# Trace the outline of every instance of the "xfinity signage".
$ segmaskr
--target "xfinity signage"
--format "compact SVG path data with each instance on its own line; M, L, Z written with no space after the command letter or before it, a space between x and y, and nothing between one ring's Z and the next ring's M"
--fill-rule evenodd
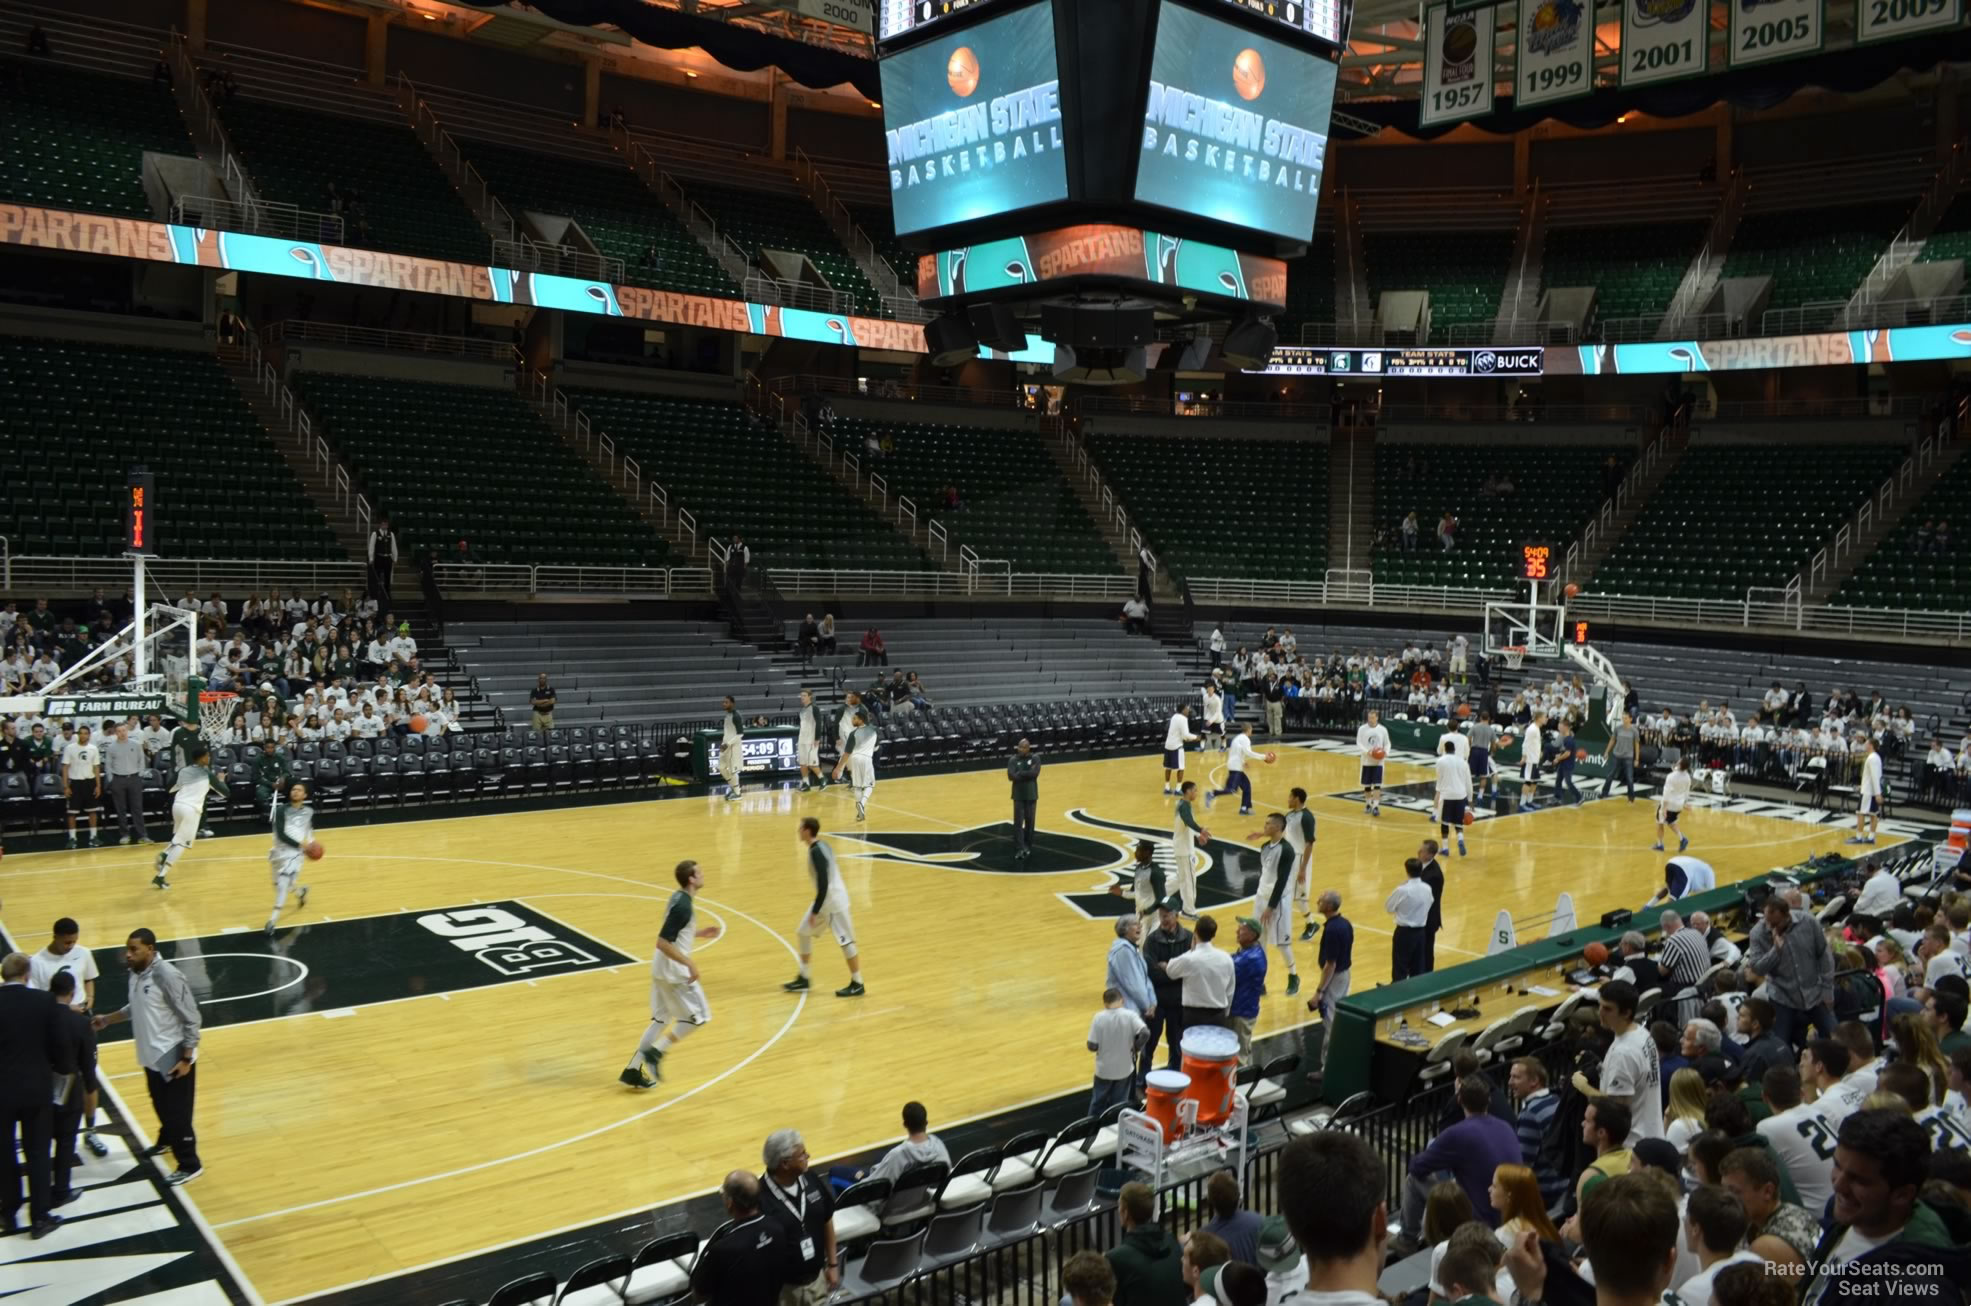
M856 30L865 34L873 34L875 20L876 0L779 0L775 7L797 12L805 16Z

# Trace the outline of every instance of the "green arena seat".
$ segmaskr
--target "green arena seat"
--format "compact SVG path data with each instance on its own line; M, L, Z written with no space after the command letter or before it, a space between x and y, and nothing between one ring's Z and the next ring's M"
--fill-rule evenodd
M1961 612L1971 608L1971 488L1971 460L1961 457L1909 511L1828 601L1839 606L1900 608ZM1937 545L1937 525L1943 525L1947 543Z
M0 462L8 468L0 501L0 529L15 554L116 555L123 551L123 493L131 466L146 465L154 475L167 556L331 561L345 556L330 527L217 360L206 353L0 336Z
M24 204L145 218L155 217L142 185L142 160L146 151L185 158L196 153L170 89L159 83L22 61L8 61L7 127L0 135L0 198Z
M476 560L502 564L665 566L669 545L510 389L325 374L300 377L302 400L330 441L352 465L375 511L389 516L406 549L451 556L462 539Z
M1548 231L1542 265L1543 283L1546 288L1593 286L1596 290L1596 317L1603 319L1659 316L1667 310L1694 255L1704 242L1709 224L1700 221L1561 228Z
M1176 576L1217 576L1316 581L1323 579L1328 560L1328 444L1302 440L1271 440L1218 437L1169 437L1116 433L1091 435L1086 443L1092 456L1167 570Z
M834 234L825 219L805 196L798 193L767 193L694 181L686 188L691 198L710 212L721 233L733 239L752 259L768 248L805 255L834 289L852 295L856 313L878 317L882 310L880 295Z
M1336 318L1336 291L1334 235L1331 229L1318 229L1313 237L1306 254L1288 263L1286 306L1280 338L1282 343L1299 344L1299 325L1309 323L1333 323Z
M1382 291L1429 290L1433 341L1451 327L1492 321L1498 315L1499 301L1516 238L1513 231L1476 231L1455 233L1426 231L1365 233L1362 245L1371 303L1379 303Z
M1873 266L1910 213L1908 200L1824 208L1789 209L1745 214L1733 239L1722 274L1727 278L1768 274L1774 279L1767 309L1795 308L1808 303L1846 302Z
M756 564L774 568L903 571L928 569L930 561L903 535L814 464L783 435L757 422L737 404L609 390L570 391L575 405L696 518L700 532L722 540L735 533L743 535Z
M1940 218L1917 256L1918 262L1930 262L1954 259L1971 259L1971 193L1960 190Z

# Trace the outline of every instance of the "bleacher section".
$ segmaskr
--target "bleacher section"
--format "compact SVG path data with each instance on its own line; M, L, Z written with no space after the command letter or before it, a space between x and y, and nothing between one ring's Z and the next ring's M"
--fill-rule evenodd
M1288 264L1285 320L1294 323L1332 323L1336 318L1336 295L1334 235L1332 229L1321 229L1316 232L1305 255ZM1286 331L1281 334L1282 343L1298 343L1299 337L1296 331Z
M1319 581L1327 567L1329 450L1325 442L1197 437L1168 438L1118 434L1090 435L1087 448L1164 565L1174 576L1224 576Z
M664 565L668 544L640 519L511 391L495 388L316 374L301 378L303 401L333 445L355 466L374 509L390 517L407 558L425 549L452 560L462 539L476 562L523 564Z
M1842 606L1887 607L1939 611L1971 610L1971 510L1971 460L1961 456L1921 500L1913 505L1895 528L1828 601ZM1949 528L1948 544L1940 549L1934 545L1934 531L1924 531L1941 519Z
M1931 262L1955 259L1971 259L1971 190L1961 190L1939 218L1917 257L1917 262Z
M168 504L168 551L178 558L336 559L343 556L330 529L215 359L208 354L0 337L0 528L14 554L115 555L123 550L123 493L130 467L145 464L155 477L161 503Z
M892 440L890 451L864 461L864 468L886 477L892 491L912 498L921 517L941 520L955 541L971 545L982 557L1007 560L1014 572L1112 573L1118 570L1117 560L1056 466L1038 431L860 419L837 419L837 440L847 438L849 449L861 449L869 437ZM955 513L945 510L943 490L948 486L958 489L962 505Z
M318 113L259 100L231 97L218 111L263 198L315 211L328 211L330 182L346 196L353 190L360 196L367 235L348 219L345 244L480 265L490 261L490 240L407 125Z
M1363 252L1371 302L1377 303L1383 290L1429 290L1433 338L1451 327L1491 321L1497 314L1500 296L1515 242L1514 231L1430 231L1370 232L1363 236Z
M904 537L812 463L782 435L755 422L739 405L619 391L592 390L571 392L572 402L697 518L700 530L723 540L736 531L744 536L756 566L779 568L917 570L929 566L928 560Z
M1792 209L1745 214L1725 258L1724 278L1770 274L1774 280L1767 309L1794 308L1810 302L1847 301L1909 215L1913 202L1912 198L1836 207Z
M1788 447L1772 443L1692 445L1594 577L1595 589L1622 593L1691 598L1743 598L1746 588L1783 586L1897 464L1904 451L1889 444Z
M1378 582L1496 588L1512 581L1513 549L1528 541L1544 540L1559 544L1573 540L1607 496L1604 467L1611 455L1626 466L1634 448L1609 444L1413 444L1384 441L1376 446L1376 525L1384 533L1373 564ZM1445 554L1437 535L1438 522L1447 508L1459 518L1454 551ZM1417 513L1419 533L1415 552L1402 549L1400 527L1406 513ZM1501 476L1512 483L1511 494L1487 494L1484 485Z
M555 158L525 150L470 140L464 147L468 159L483 175L492 191L519 218L527 210L568 217L577 222L603 255L623 259L626 279L633 283L726 298L734 297L739 289L700 244L626 166L606 167L572 158Z
M833 234L826 221L803 194L773 194L695 181L686 188L691 198L711 212L721 233L733 239L753 259L764 249L777 249L805 255L835 290L853 296L856 312L874 316L882 311L880 295Z
M169 88L162 84L32 62L10 60L3 71L8 79L6 131L0 133L0 199L34 205L145 218L154 217L142 186L142 162L145 151L183 157L196 153Z
M850 208L851 219L869 236L879 256L884 259L906 288L915 294L917 287L918 255L904 248L894 233L893 213L886 205L857 205Z
M1661 315L1671 303L1690 261L1703 242L1708 224L1701 221L1549 229L1541 268L1545 288L1594 286L1596 290L1596 317L1604 319Z

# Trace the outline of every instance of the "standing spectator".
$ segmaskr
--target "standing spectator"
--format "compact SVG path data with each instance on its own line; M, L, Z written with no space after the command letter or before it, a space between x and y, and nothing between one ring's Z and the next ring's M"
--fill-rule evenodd
M833 1197L828 1187L809 1173L809 1156L800 1132L786 1128L769 1134L763 1149L762 1208L769 1217L780 1222L793 1248L787 1282L780 1295L780 1306L818 1306L840 1283L841 1276L833 1220Z
M1235 967L1232 957L1214 944L1218 926L1214 917L1205 915L1197 923L1192 948L1162 964L1165 975L1182 981L1181 996L1184 1029L1211 1026L1225 1027L1235 982Z
M735 598L743 592L748 568L750 564L750 550L739 535L735 534L728 549L726 561L726 581L729 592Z
M1023 737L1018 741L1014 755L1008 760L1007 773L1011 788L1015 853L1016 860L1032 856L1038 793L1037 779L1042 765L1040 759L1033 755L1031 741Z
M1269 737L1276 740L1282 737L1286 689L1278 674L1269 674L1260 693L1264 705Z
M391 607L393 572L398 559L398 545L388 517L381 517L367 541L368 575L368 593L383 609Z
M1324 1074L1330 1048L1335 1008L1349 994L1352 978L1352 951L1354 927L1341 913L1342 900L1337 890L1329 889L1319 895L1316 906L1325 921L1316 958L1321 971L1315 994L1308 1002L1308 1009L1321 1014L1322 1044L1317 1073Z
M1258 921L1251 917L1238 917L1236 934L1238 950L1232 955L1234 982L1229 1010L1230 1024L1239 1039L1241 1065L1251 1064L1252 1028L1257 1020L1267 972L1267 961L1264 948L1260 944L1260 929Z
M793 1251L789 1234L780 1223L767 1219L761 1209L761 1181L742 1169L728 1174L721 1186L721 1196L728 1219L707 1239L692 1266L689 1280L696 1299L710 1306L776 1306L793 1270Z
M139 1061L143 1065L152 1105L159 1119L158 1141L150 1153L170 1149L178 1167L166 1180L175 1186L193 1182L202 1172L193 1123L196 1089L196 1074L202 1017L189 984L175 966L158 955L155 933L145 927L132 931L126 943L125 963L131 974L128 1004L117 1012L94 1017L95 1031L129 1020Z
M1392 982L1398 982L1423 972L1423 961L1432 896L1429 886L1421 879L1422 863L1415 857L1405 862L1406 881L1390 892L1385 906L1394 918L1391 972Z
M533 729L545 731L554 728L554 713L557 703L557 695L550 683L547 672L543 670L537 675L537 682L530 695L531 722Z
M53 1146L50 1207L59 1208L74 1199L71 1175L78 1158L75 1151L78 1133L93 1117L98 1089L96 1040L89 1017L82 1006L75 972L63 969L53 976L48 990L57 1007L65 1044L74 1056L74 1077L57 1084L53 1129ZM93 1155L102 1156L108 1151L91 1129L87 1134Z
M1536 1057L1520 1057L1513 1062L1508 1075L1508 1091L1517 1108L1515 1127L1521 1150L1521 1162L1534 1173L1548 1210L1555 1208L1565 1196L1569 1178L1542 1164L1541 1154L1558 1109L1559 1099L1550 1089L1546 1065Z
M1149 1031L1139 1071L1139 1080L1154 1066L1158 1038L1161 1033L1166 1046L1166 1067L1177 1070L1181 1059L1181 1041L1184 1025L1181 978L1170 976L1165 969L1169 961L1190 951L1193 944L1192 932L1184 927L1179 916L1179 903L1172 897L1160 904L1158 924L1145 939L1142 953L1154 995L1153 1011L1145 1016Z
M1832 1006L1835 967L1833 953L1817 921L1808 912L1792 908L1777 892L1765 902L1761 918L1752 928L1745 953L1746 983L1764 979L1768 998L1778 1012L1775 1033L1790 1045L1802 1046L1809 1027L1823 1037L1831 1036L1835 1024Z
M1255 1212L1241 1209L1238 1178L1231 1170L1220 1170L1212 1174L1206 1185L1206 1206L1213 1217L1201 1227L1201 1232L1212 1234L1226 1244L1232 1260L1255 1264L1258 1256L1258 1238L1265 1219Z
M864 631L859 644L860 657L859 666L887 666L888 662L885 642L878 629L872 626Z
M1149 1038L1148 1029L1141 1017L1126 1004L1122 994L1112 986L1103 992L1104 1008L1092 1019L1086 1040L1088 1049L1096 1055L1095 1068L1088 1115L1098 1117L1112 1107L1129 1101L1135 1077L1136 1057Z
M112 809L122 832L118 841L121 845L148 843L143 806L147 759L142 741L132 737L128 722L117 722L111 741L103 749L104 763Z
M1221 626L1215 623L1208 641L1211 669L1216 670L1222 665L1226 648L1226 639Z
M906 1132L906 1139L889 1150L869 1172L869 1177L894 1180L915 1166L934 1163L949 1166L951 1159L945 1144L928 1130L928 1116L926 1108L918 1101L904 1103L901 1114L902 1124Z
M1649 1031L1634 1021L1639 994L1633 984L1613 979L1599 987L1599 1010L1601 1023L1614 1037L1602 1061L1600 1088L1593 1086L1584 1073L1576 1071L1571 1082L1577 1090L1594 1099L1613 1098L1628 1107L1636 1138L1660 1138L1664 1136L1661 1068L1656 1047Z
M1115 1278L1114 1306L1190 1306L1183 1278L1182 1254L1175 1240L1156 1219L1155 1194L1148 1184L1133 1182L1124 1184L1118 1196L1117 1213L1122 1240L1106 1254Z
M807 612L800 626L797 637L797 647L804 666L812 660L819 646L819 626L813 613Z
M1107 957L1105 987L1116 991L1130 1010L1147 1020L1156 1012L1156 1001L1143 957L1140 918L1133 914L1125 914L1115 920L1115 941L1111 944Z
M1305 1258L1307 1290L1320 1293L1323 1306L1382 1306L1376 1285L1383 1266L1388 1235L1384 1163L1368 1143L1355 1134L1337 1130L1324 1130L1292 1140L1281 1154L1278 1198L1283 1217Z
M1612 794L1618 780L1626 786L1628 803L1636 802L1635 787L1635 775L1640 766L1640 732L1636 726L1633 712L1624 710L1620 724L1611 732L1609 746L1603 758L1604 763L1613 763L1615 774L1604 780L1604 792Z
M1476 1217L1495 1229L1501 1218L1490 1202L1489 1189L1498 1166L1522 1164L1521 1146L1513 1125L1491 1114L1491 1086L1476 1077L1460 1085L1456 1096L1464 1116L1409 1160L1403 1194L1402 1228L1412 1241L1421 1237L1425 1200L1431 1185L1444 1174L1454 1179L1470 1201Z
M1420 533L1420 524L1415 511L1411 509L1402 520L1399 530L1402 552L1413 552L1417 550Z
M67 806L67 848L77 848L76 818L78 813L87 813L90 847L100 846L100 783L102 760L100 748L91 742L91 729L87 725L77 728L75 739L64 747L61 759L62 790Z
M1452 511L1447 509L1441 517L1437 529L1437 534L1442 547L1442 552L1452 552L1455 548L1455 532L1458 526L1458 519Z
M56 998L28 987L29 957L13 952L0 961L0 1063L8 1067L0 1082L0 1235L17 1233L16 1213L21 1201L21 1162L25 1160L31 1237L38 1240L54 1230L62 1220L52 1212L51 1142L57 1077L74 1071L74 1049L69 1045Z

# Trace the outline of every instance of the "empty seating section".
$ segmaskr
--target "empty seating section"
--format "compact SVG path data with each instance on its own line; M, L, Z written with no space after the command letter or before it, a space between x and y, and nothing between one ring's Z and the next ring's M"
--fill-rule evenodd
M894 233L892 213L887 206L863 205L850 207L851 217L870 238L879 256L885 260L906 288L915 294L917 286L917 269L918 255L905 249Z
M858 267L811 202L802 193L771 193L694 182L687 186L688 195L712 214L720 232L734 240L750 258L757 259L761 250L774 249L805 255L834 289L853 296L856 311L873 316L881 313L881 296Z
M1497 316L1499 300L1515 241L1514 231L1407 231L1364 234L1362 244L1371 302L1378 302L1382 291L1429 290L1433 333L1458 325L1488 322Z
M1957 611L1971 609L1971 459L1960 455L1955 463L1882 541L1828 602L1839 605ZM1939 546L1934 528L1940 521L1946 528L1946 541Z
M1305 255L1288 263L1285 317L1294 323L1332 323L1336 318L1336 269L1334 239L1332 230L1317 230ZM1282 333L1282 343L1299 343L1297 334Z
M1953 259L1971 259L1971 191L1960 190L1940 218L1917 256L1918 262L1929 262Z
M343 556L334 535L215 359L206 354L0 337L0 465L0 529L16 554L113 555L123 551L123 494L129 469L139 463L151 469L168 522L167 548L173 557L335 559Z
M480 265L490 261L491 242L432 158L428 156L408 126L312 112L258 100L230 98L221 106L220 117L263 198L321 212L331 206L327 188L332 183L345 195L353 190L361 197L366 236L352 221L345 232L345 244Z
M1373 567L1378 582L1500 587L1511 582L1514 549L1531 540L1561 547L1574 539L1607 497L1606 467L1611 456L1625 470L1633 447L1608 444L1529 445L1505 443L1422 444L1382 441L1376 447L1376 524L1381 533ZM1447 509L1458 517L1453 551L1443 552L1437 528ZM1419 536L1414 551L1403 549L1400 527L1407 513L1416 512Z
M1908 217L1912 202L1899 200L1825 208L1798 208L1745 214L1733 239L1722 274L1727 278L1770 275L1773 281L1768 309L1794 308L1809 303L1846 302Z
M1776 439L1770 443L1722 443L1690 446L1594 577L1594 588L1621 593L1692 598L1742 598L1748 587L1783 587L1901 460L1902 449L1889 444L1785 446Z
M983 557L1008 561L1013 572L1112 573L1118 570L1118 561L1061 474L1037 431L909 422L900 409L899 420L837 419L837 439L847 437L849 449L861 449L871 437L889 443L888 451L864 461L864 468L884 477L893 492L913 499L920 518L941 520L956 547L968 544ZM957 489L961 504L955 512L944 507L946 487Z
M302 378L301 395L329 439L355 465L374 509L390 517L406 554L428 549L446 557L466 540L471 556L481 562L517 564L663 565L668 545L577 457L518 396L505 389L312 373Z
M9 121L0 136L0 198L32 205L149 218L153 216L142 185L142 158L146 151L185 157L195 153L170 89L162 85L105 74L10 61L10 89L5 98Z
M574 391L570 397L598 429L608 434L698 520L699 530L720 539L742 533L757 565L779 568L913 570L928 567L928 560L901 534L809 461L784 436L754 421L739 405L618 391Z
M725 298L736 297L739 288L697 240L674 218L659 198L625 166L611 167L470 140L463 147L470 162L482 173L492 191L519 218L527 210L568 217L577 222L603 255L623 259L626 279L633 283Z
M1198 437L1172 438L1115 433L1089 436L1088 449L1165 566L1178 576L1224 576L1303 580L1321 580L1327 564L1329 450L1326 442Z
M1545 287L1596 287L1596 316L1602 319L1658 316L1667 309L1692 259L1704 241L1708 223L1699 221L1609 226L1573 227L1548 231L1542 265Z

